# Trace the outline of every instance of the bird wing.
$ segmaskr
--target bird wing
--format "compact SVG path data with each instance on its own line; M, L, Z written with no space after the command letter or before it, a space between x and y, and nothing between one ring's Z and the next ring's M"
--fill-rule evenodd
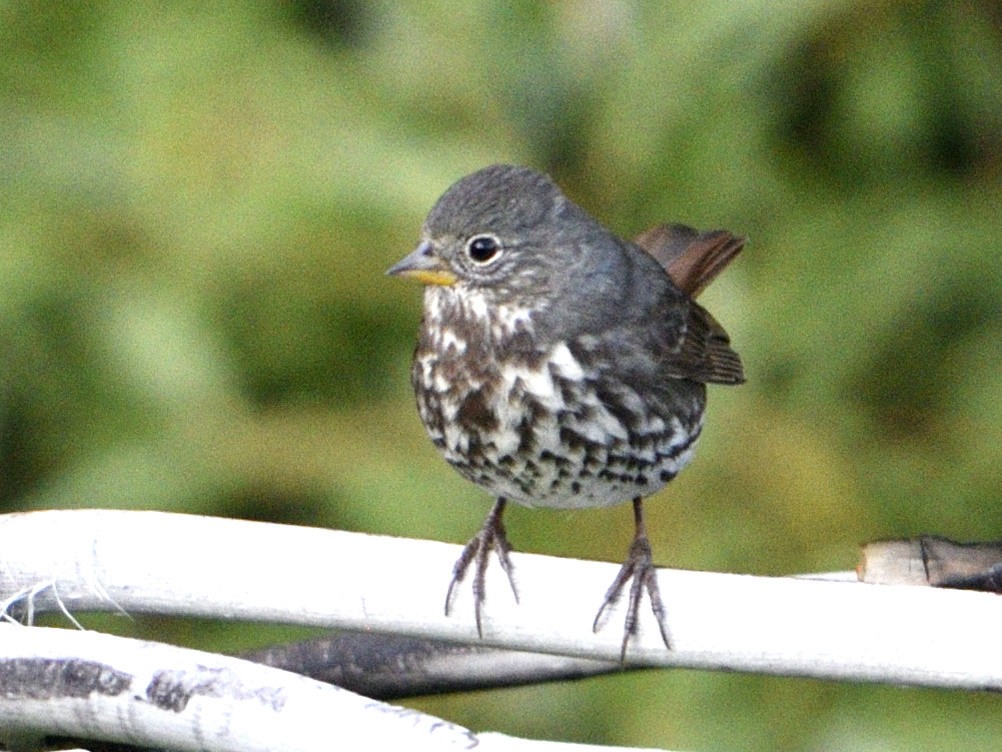
M690 301L685 330L669 357L669 370L675 375L704 383L727 384L739 384L745 381L741 358L730 346L730 338L720 324L700 304Z
M740 357L730 346L730 338L720 324L701 306L693 300L742 250L745 240L725 230L699 231L682 224L663 224L651 228L637 237L633 242L655 259L665 270L675 286L685 294L686 301L674 300L672 313L664 320L676 322L670 326L675 337L666 337L663 366L665 371L678 378L685 378L705 383L738 384L745 381ZM678 327L680 313L683 325Z

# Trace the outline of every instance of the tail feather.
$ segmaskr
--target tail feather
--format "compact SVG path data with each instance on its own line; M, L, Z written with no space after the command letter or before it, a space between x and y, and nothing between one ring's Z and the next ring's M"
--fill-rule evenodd
M675 285L693 299L737 256L746 240L725 230L714 230L701 232L682 224L662 224L651 228L635 238L634 243L656 259L666 271Z

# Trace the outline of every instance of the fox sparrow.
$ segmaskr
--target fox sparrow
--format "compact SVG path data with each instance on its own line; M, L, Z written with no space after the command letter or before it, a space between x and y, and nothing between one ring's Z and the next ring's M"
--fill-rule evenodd
M701 233L681 225L661 225L631 243L621 240L566 197L549 177L527 168L496 164L469 175L451 186L428 214L417 249L387 271L425 283L424 312L411 375L421 418L434 444L461 474L497 498L480 532L469 541L456 563L446 599L447 614L455 588L473 564L476 625L481 633L486 567L494 550L517 598L502 515L508 500L527 506L585 509L633 500L635 535L627 557L596 616L594 629L631 579L622 650L637 630L640 601L646 588L666 646L670 644L642 509L642 498L662 489L690 460L703 423L707 383L736 384L743 382L742 365L724 330L693 298L740 250L744 241L724 231Z

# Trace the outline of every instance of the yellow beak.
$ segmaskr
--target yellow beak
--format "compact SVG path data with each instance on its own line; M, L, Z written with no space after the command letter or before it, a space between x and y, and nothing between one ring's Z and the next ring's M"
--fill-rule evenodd
M399 276L411 278L428 285L441 285L446 286L454 284L458 278L434 253L432 244L428 241L422 241L413 252L388 269L386 273L391 276Z

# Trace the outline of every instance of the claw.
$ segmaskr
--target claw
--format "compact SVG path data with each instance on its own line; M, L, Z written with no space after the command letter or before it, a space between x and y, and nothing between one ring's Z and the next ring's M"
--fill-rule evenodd
M652 552L643 519L641 499L637 498L633 502L636 525L635 536L629 550L627 558L609 589L593 623L593 631L598 631L606 613L618 600L627 583L631 581L621 652L621 662L625 663L627 648L630 638L637 634L639 625L639 612L644 590L646 590L650 598L652 610L658 622L660 632L666 648L671 649L666 622L666 613L658 586L656 569L653 563Z
M475 564L473 591L475 602L475 619L479 637L483 638L482 619L483 605L486 599L486 574L491 551L495 552L501 566L507 577L517 603L519 598L514 578L514 569L510 559L511 548L501 519L506 503L505 498L499 498L486 519L481 529L465 546L453 569L453 575L446 595L445 614L449 615L457 587L464 579L471 564Z

